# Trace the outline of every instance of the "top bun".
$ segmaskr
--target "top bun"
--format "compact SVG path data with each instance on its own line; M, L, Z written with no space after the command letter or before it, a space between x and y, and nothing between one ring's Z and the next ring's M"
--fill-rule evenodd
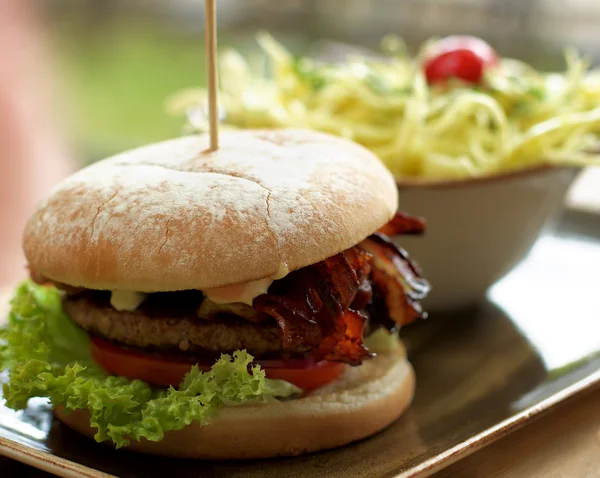
M57 185L28 221L24 234L24 251L32 269L55 281L91 289L152 292L210 288L276 276L283 266L291 271L320 261L357 244L391 219L397 208L397 190L393 177L375 155L353 142L326 134L307 130L222 131L219 151L208 152L208 135L182 137L125 152L82 169Z

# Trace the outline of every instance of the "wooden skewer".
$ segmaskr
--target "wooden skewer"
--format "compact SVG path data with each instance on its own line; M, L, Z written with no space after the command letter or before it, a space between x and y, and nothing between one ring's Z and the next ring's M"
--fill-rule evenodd
M207 79L208 95L209 117L210 150L213 151L217 150L219 146L219 119L217 95L218 89L217 50L216 19L216 0L205 0L205 32L206 54Z

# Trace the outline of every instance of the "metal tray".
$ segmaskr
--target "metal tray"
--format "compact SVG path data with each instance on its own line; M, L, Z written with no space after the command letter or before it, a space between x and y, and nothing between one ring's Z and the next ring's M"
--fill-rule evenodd
M44 401L33 402L24 412L13 412L0 405L0 453L61 476L84 476L157 477L161 476L194 477L306 477L389 476L408 477L427 476L523 425L562 400L600 382L600 295L596 289L600 272L600 217L570 210L565 215L556 234L542 236L524 262L490 290L486 301L472 310L448 316L431 316L429 320L406 328L402 333L418 378L413 405L400 420L379 434L350 446L301 457L239 462L201 462L142 456L123 451L116 451L80 436L55 420Z

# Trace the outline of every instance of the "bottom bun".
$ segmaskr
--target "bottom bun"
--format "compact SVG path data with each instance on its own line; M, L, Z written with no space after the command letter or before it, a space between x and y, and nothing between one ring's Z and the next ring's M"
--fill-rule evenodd
M300 398L272 403L223 408L207 427L193 423L181 430L167 432L159 443L145 440L131 442L127 449L137 452L186 458L221 459L243 459L298 455L336 447L370 436L391 424L406 410L413 398L415 384L414 371L406 358L403 346L394 351L379 355L357 367L348 367L337 380ZM90 427L88 410L77 410L69 414L57 408L56 415L65 424L81 433L92 437L96 430Z

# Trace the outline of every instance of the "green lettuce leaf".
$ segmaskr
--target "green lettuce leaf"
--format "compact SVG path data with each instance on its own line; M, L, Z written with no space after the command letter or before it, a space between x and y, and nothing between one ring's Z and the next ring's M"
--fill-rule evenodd
M108 375L91 360L88 335L71 321L62 310L60 292L52 287L40 286L26 280L18 288L12 302L8 325L0 330L0 370L8 370L9 379L2 388L7 407L15 409L25 409L29 398L46 396L54 407L59 406L68 411L87 408L91 414L91 425L97 429L96 441L112 440L118 447L127 445L131 439L138 440L142 437L152 441L160 441L166 431L178 430L195 421L205 425L222 407L251 402L267 402L291 396L301 391L286 381L267 379L258 365L249 366L254 358L245 351L236 351L233 356L223 354L210 371L202 373L197 366L192 367L179 388L157 389L142 381Z
M395 331L389 331L380 327L363 340L364 344L370 351L377 353L388 353L396 351L402 346L399 337L399 327L397 327Z

